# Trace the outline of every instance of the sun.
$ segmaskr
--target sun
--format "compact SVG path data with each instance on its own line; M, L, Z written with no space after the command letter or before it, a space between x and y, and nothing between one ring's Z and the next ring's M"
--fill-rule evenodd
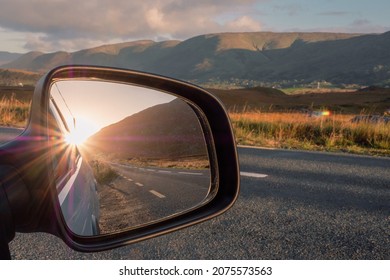
M65 135L65 140L68 144L73 145L79 146L83 144L88 139L89 135L86 135L84 134L80 131L75 130Z
M92 125L91 121L88 121L84 119L78 119L74 128L67 133L64 138L67 143L71 145L75 145L78 146L83 145L90 136L97 132L97 130L96 126Z

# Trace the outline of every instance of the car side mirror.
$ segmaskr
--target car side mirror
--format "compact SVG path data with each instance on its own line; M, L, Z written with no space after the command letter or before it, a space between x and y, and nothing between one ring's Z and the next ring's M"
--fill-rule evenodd
M61 238L75 250L92 252L117 247L166 233L204 221L222 213L232 206L238 195L239 187L239 173L235 141L227 114L220 102L208 92L196 86L168 78L140 72L100 67L74 66L64 66L52 70L41 79L35 91L30 122L26 131L12 142L0 148L7 154L6 164L14 168L23 182L23 190L16 192L22 187L14 187L13 193L24 193L25 210L15 194L10 204L15 211L16 230L27 232L39 230L49 232Z

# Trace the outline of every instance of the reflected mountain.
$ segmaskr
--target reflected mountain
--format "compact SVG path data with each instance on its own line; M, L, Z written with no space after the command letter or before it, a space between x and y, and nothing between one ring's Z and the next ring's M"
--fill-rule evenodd
M207 155L205 144L201 127L197 116L188 104L179 99L176 99L168 103L153 106L102 129L88 139L88 146L93 148L96 153L103 153L117 159L130 160L135 158L152 159L175 159L187 157L199 157Z

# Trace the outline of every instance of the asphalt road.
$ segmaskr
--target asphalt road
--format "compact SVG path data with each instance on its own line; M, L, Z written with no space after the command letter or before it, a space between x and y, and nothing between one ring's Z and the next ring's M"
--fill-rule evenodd
M390 259L390 159L348 155L310 152L240 148L239 152L242 175L240 196L233 208L223 215L204 223L163 236L132 245L109 251L89 254L75 252L68 248L57 238L44 233L18 234L10 246L12 257L16 259Z
M131 226L136 226L161 219L181 212L192 208L200 204L207 196L210 183L210 172L207 170L195 170L168 168L143 168L129 165L117 164L112 164L112 167L119 176L108 185L105 185L98 188L98 193L100 193L102 207L100 213L101 217L106 216L105 222L101 221L101 227L112 232L117 228L122 230ZM115 213L121 213L120 217L115 218Z

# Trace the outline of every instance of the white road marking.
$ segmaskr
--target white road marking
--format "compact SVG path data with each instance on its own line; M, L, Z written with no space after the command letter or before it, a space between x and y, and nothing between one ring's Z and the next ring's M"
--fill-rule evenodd
M128 181L133 182L133 180L129 178L127 178Z
M144 185L140 183L136 182L138 183L134 183L138 186L143 187Z
M162 173L171 173L173 172L169 171L160 170L157 172Z
M246 172L240 172L240 175L245 177L260 178L265 178L269 176L265 174L254 173Z
M201 176L202 174L203 173L199 173L185 172L179 172L179 174L190 175L194 175Z
M160 198L164 198L166 197L162 194L156 191L152 190L149 191L149 192L156 196Z
M151 169L147 169L147 171L151 172L155 172L155 170Z

